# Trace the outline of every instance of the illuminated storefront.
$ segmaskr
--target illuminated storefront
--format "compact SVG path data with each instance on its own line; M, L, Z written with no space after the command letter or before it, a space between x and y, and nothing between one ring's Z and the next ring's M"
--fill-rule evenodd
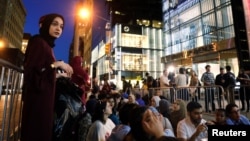
M124 76L131 81L134 85L136 80L140 80L144 77L146 72L149 72L154 78L158 78L162 74L163 66L161 62L161 58L163 55L163 43L162 45L163 40L162 29L153 28L149 27L135 26L128 25L116 24L113 29L112 34L111 52L111 56L108 57L104 55L104 45L100 45L98 51L99 56L97 56L93 59L92 63L98 59L97 72L97 76L99 76L110 73L110 80L114 82L121 88L122 83L121 82L121 76Z
M215 74L219 73L219 66L231 65L233 67L232 70L236 75L238 72L238 67L237 52L235 44L235 36L232 12L231 4L230 0L163 0L163 20L164 24L163 33L165 42L164 55L161 59L166 66L173 65L178 67L183 66L192 68L199 72L205 71L204 67L207 63L215 67L210 68Z

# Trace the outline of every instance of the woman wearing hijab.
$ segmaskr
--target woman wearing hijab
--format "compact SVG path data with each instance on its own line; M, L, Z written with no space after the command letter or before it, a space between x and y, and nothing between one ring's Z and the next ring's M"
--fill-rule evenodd
M158 109L159 105L159 103L161 99L159 96L153 96L151 99L151 105L149 106L152 106Z
M82 68L82 57L80 56L74 56L70 64L72 66L74 73L73 73L71 78L72 82L73 82L79 86L83 91L82 100L85 104L86 102L86 98L87 92L89 85L88 83L89 79L89 78L88 74L85 69Z
M178 122L186 117L186 105L184 100L180 99L175 99L177 100L173 103L172 107L172 111L170 115L170 121L173 127L173 129L176 136L177 126Z
M62 61L56 61L53 50L55 40L60 37L62 33L64 25L64 19L61 15L53 13L54 14L48 14L40 18L39 25L40 25L39 34L34 36L29 40L25 56L24 65L24 81L22 98L23 102L22 120L21 129L21 141L52 141L52 135L54 112L55 90L56 77L64 76L69 77L72 75L73 71L71 67L67 64ZM56 68L59 68L64 71L64 73L56 74Z
M170 111L171 104L168 100L164 99L162 99L159 101L159 105L158 109L161 114L165 117L169 119L170 118L171 110Z

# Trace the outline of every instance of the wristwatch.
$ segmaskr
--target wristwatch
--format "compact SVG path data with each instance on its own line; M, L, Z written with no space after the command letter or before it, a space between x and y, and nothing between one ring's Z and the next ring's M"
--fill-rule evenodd
M53 63L50 65L52 69L55 69L55 65Z

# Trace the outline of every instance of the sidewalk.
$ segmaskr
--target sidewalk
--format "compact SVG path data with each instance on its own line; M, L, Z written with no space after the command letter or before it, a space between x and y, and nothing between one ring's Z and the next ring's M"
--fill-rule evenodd
M215 118L215 113L211 112L213 113L209 113L203 112L203 118L207 120L214 120ZM241 114L245 116L250 120L250 112L240 111ZM203 110L205 111L205 102L202 100L197 101L202 105ZM241 109L241 102L239 100L235 100L235 104L239 106L239 109ZM221 107L225 108L227 104L227 103L225 100L222 105L224 105ZM215 105L217 109L219 107L217 102L215 99ZM210 109L211 111L211 106Z

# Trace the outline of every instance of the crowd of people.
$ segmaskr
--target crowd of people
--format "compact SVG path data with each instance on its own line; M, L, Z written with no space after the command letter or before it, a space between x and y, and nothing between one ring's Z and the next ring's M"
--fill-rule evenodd
M104 83L100 88L96 79L93 79L92 90L87 80L89 80L86 70L82 69L82 61L80 56L75 56L69 64L61 60L57 61L53 52L54 43L55 39L59 38L63 30L64 24L64 17L58 14L52 13L41 17L39 23L39 34L32 37L29 41L24 62L24 80L22 100L23 100L23 105L21 129L21 141L165 141L199 141L204 138L207 138L207 124L214 125L250 125L249 119L240 114L240 110L245 110L249 111L249 96L245 98L247 89L241 88L240 98L243 105L241 109L235 104L231 89L227 86L235 85L235 81L239 81L244 85L248 85L248 76L242 68L237 79L231 71L231 66L226 66L227 71L224 75L224 68L221 68L221 73L215 77L210 70L210 65L205 66L206 72L202 74L201 81L206 86L205 91L205 111L209 112L208 104L212 103L212 110L217 112L214 120L210 121L206 121L202 116L203 110L202 106L197 100L199 96L195 94L198 89L194 88L200 84L196 73L191 71L191 79L189 80L186 70L180 67L178 76L171 74L165 69L158 81L147 73L140 89L138 81L134 87L122 76L123 87L121 91L115 91L116 85L108 82L108 77L103 77ZM216 109L214 102L214 89L211 88L215 84L227 89L229 102L225 109ZM172 90L167 87L183 87L189 85L194 89L183 89L177 92L180 97L174 98ZM154 91L150 88L160 88L160 90ZM87 92L91 92L91 96L87 97ZM192 101L189 101L189 93L192 97ZM243 104L245 99L247 103L247 107ZM141 89L146 91L137 91Z

